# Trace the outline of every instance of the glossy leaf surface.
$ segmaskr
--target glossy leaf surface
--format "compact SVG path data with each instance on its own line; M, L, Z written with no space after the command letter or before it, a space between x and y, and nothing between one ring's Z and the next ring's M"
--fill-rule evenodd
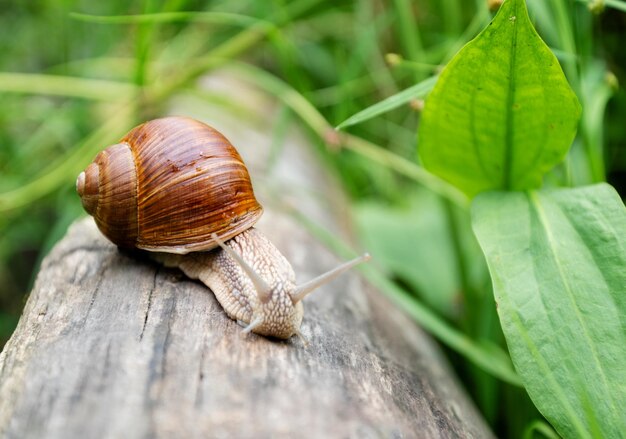
M539 187L544 174L562 160L571 144L580 114L580 105L565 78L557 59L537 34L529 19L524 0L507 0L490 25L462 49L445 68L427 100L419 130L419 152L424 165L427 169L454 184L470 196L489 189L530 189Z

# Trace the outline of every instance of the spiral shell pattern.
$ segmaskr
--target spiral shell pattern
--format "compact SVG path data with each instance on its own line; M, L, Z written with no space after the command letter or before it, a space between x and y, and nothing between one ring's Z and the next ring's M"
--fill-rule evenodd
M254 196L249 174L238 152L222 134L205 124L186 117L168 117L147 122L133 129L117 144L109 147L99 153L91 164L78 176L76 187L86 211L93 216L102 233L118 246L182 254L194 251L208 250L218 246L210 236L213 232L225 241L253 226L262 214L262 208Z

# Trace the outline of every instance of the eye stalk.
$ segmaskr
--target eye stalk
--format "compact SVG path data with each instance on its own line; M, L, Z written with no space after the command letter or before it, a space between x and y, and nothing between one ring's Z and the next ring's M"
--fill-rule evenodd
M267 303L271 297L271 287L255 271L238 253L228 246L226 246L225 242L218 237L214 232L211 236L226 253L238 263L248 276L254 285L259 298L262 303Z
M294 304L302 300L306 296L321 286L333 280L344 272L361 263L369 261L371 257L368 253L362 255L344 263L333 269L299 286L291 293L291 297Z

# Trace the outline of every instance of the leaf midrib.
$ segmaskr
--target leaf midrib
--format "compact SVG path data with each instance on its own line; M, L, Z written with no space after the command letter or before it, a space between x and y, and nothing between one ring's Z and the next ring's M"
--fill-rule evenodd
M502 182L502 187L507 190L511 190L511 184L512 172L511 170L513 158L513 140L514 136L513 109L516 88L515 86L517 58L517 39L519 28L517 25L518 19L519 2L515 2L513 6L513 15L509 18L513 26L512 39L510 48L509 79L507 94L507 100L505 112L506 121L505 132L505 145Z

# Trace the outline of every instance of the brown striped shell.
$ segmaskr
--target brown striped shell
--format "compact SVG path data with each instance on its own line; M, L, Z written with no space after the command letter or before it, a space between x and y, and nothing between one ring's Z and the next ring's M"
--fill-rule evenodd
M262 208L255 199L248 172L238 152L222 134L201 122L186 117L168 117L147 122L133 129L117 144L103 150L77 179L76 186L85 210L91 215L104 235L120 247L134 247L145 250L184 254L193 251L209 250L218 246L210 236L214 232L223 240L228 240L254 225L262 214Z

